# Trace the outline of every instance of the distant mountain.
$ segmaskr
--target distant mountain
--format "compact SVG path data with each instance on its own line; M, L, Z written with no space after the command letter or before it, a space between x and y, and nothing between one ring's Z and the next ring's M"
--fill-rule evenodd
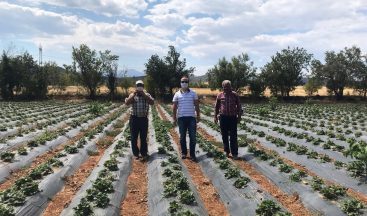
M137 71L139 70L132 69L128 69L127 72L127 76L130 77L141 77L145 76L145 73L143 72Z
M197 82L207 82L208 80L208 76L205 74L200 76L196 76L194 75L190 76L190 82L194 83Z

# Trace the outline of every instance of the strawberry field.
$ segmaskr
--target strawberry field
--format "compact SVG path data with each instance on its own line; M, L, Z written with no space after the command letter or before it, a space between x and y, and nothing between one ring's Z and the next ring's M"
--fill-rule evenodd
M129 127L129 107L118 103L48 102L0 102L0 215L174 215L361 215L366 215L367 195L366 179L367 171L367 106L358 104L324 104L320 105L298 104L244 104L244 114L238 126L239 142L239 161L223 154L219 125L213 123L213 105L201 104L201 119L197 129L197 162L181 159L178 130L172 124L172 107L167 104L157 103L151 107L149 118L148 141L149 157L147 161L134 159L131 154Z

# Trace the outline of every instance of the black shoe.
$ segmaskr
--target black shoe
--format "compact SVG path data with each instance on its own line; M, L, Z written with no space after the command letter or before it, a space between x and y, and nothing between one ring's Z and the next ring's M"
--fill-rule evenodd
M142 161L148 161L149 159L149 155L144 155L146 156L142 156Z
M193 162L197 162L197 158L195 157L190 157L190 160Z
M186 155L182 155L181 157L182 159L186 159Z
M236 155L234 155L233 158L233 160L239 160L239 157Z

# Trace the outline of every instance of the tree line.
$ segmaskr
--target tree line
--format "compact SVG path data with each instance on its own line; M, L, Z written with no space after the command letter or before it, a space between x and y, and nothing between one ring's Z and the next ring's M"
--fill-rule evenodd
M63 65L63 67L58 66L55 62L47 62L41 65L27 52L19 55L12 55L8 52L3 51L0 62L0 94L3 99L10 100L18 98L23 99L46 99L50 85L54 91L63 91L68 86L81 85L88 91L88 98L95 99L98 93L98 88L104 84L109 90L108 96L111 100L115 97L117 85L120 85L126 95L128 87L132 86L132 80L127 77L126 70L122 70L122 74L118 78L118 62L119 56L112 54L111 50L99 51L94 50L82 43L79 47L72 47L72 57L73 61L71 65Z
M323 86L326 86L330 95L334 95L338 99L342 99L344 89L348 87L353 89L365 98L367 95L367 55L363 55L360 48L354 46L350 48L345 48L339 52L331 51L326 51L324 63L316 59L303 48L296 47L284 49L272 56L270 61L260 68L260 73L256 73L257 69L254 67L247 54L243 54L234 57L229 61L224 58L220 59L216 65L207 71L209 86L213 89L221 88L221 81L225 79L232 80L234 91L241 91L248 88L253 96L261 96L264 92L266 88L269 88L273 96L280 96L287 97L298 86L303 84L302 79L307 76L308 80L304 87L308 95L312 95Z
M270 89L272 95L287 97L298 86L304 84L303 79L307 77L307 82L304 87L308 95L312 95L323 86L327 87L329 93L339 99L343 97L344 88L351 88L366 98L367 94L367 56L363 55L360 48L354 46L337 52L328 50L325 54L324 63L316 59L303 48L296 47L292 48L288 47L275 53L268 62L261 68L255 67L248 54L243 53L228 60L224 57L218 60L218 63L207 71L208 83L201 81L191 85L197 87L209 87L213 89L221 89L221 82L226 79L231 80L234 90L240 92L244 90L249 90L252 96L262 96L266 88ZM123 74L118 76L118 64L119 56L114 54L109 50L97 51L82 43L79 47L72 47L72 64L59 67L55 62L48 62L40 66L28 52L18 55L12 55L4 51L0 61L0 94L3 99L10 100L19 97L30 99L41 99L47 97L48 85L57 90L64 90L66 86L75 85L81 85L87 90L89 98L95 99L98 94L98 88L103 85L108 87L109 91L108 95L111 100L115 97L117 85L124 89L124 94L128 94L128 88L133 85L133 80L127 77L126 70L122 70ZM174 89L179 87L180 79L184 74L192 77L195 67L187 67L185 58L181 58L181 54L173 46L169 46L167 55L162 57L156 54L152 55L145 64L145 88L156 97L172 97Z

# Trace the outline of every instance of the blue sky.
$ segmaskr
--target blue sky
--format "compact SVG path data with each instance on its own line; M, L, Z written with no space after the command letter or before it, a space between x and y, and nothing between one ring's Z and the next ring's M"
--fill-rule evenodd
M174 45L187 60L187 64L196 68L195 75L202 75L222 57L230 58L243 52L248 53L255 66L261 68L275 53L288 46L292 47L296 46L305 48L317 58L322 61L325 51L332 50L337 51L353 45L359 46L363 52L367 52L367 0L312 0L308 1L300 0L140 0L86 0L72 1L50 0L15 0L11 1L0 1L0 48L14 54L27 51L38 60L38 47L41 43L43 50L43 61L55 61L58 65L71 64L71 54L72 46L78 47L82 42L97 50L109 50L120 56L119 66L144 71L144 64L152 54L166 55L169 45Z

